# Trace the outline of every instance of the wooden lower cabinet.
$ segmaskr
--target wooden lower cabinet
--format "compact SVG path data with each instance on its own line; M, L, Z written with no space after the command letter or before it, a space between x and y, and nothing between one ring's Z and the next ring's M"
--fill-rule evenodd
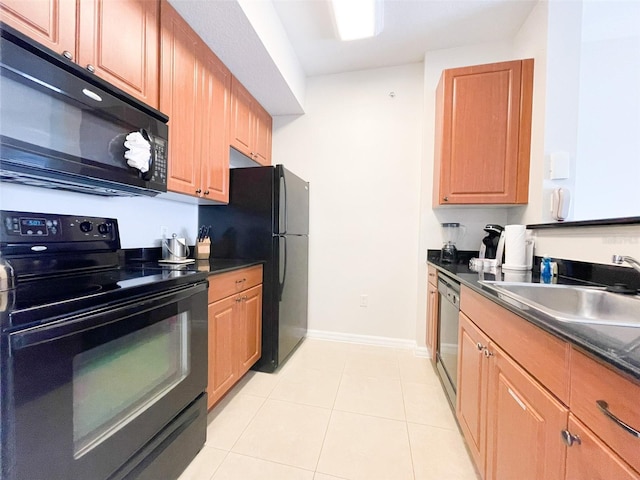
M461 312L459 320L458 380L456 402L456 415L470 452L479 471L483 472L485 468L486 434L486 408L488 381L488 363L484 356L484 352L489 343L488 337Z
M220 275L218 280L215 276L210 279L210 301L208 309L208 385L207 392L209 409L250 369L261 356L262 323L262 267L253 267L252 269L240 270ZM228 285L239 285L237 292L220 299L215 292L228 293ZM260 273L258 285L254 285L257 271ZM251 281L246 289L241 289L247 279Z
M489 381L487 406L486 479L496 480L507 479L530 480L563 480L565 471L565 450L560 433L567 424L568 408L563 405L501 350L492 344L488 347L489 357Z
M470 452L484 480L501 480L513 479L524 480L560 480L564 478L564 460L565 450L560 434L567 424L568 410L534 379L501 350L465 315L461 313L459 331L459 353L456 415Z
M630 425L637 430L640 420L637 406L640 393L640 383L617 372L474 291L463 286L461 290L456 416L471 455L483 480L640 480L639 439L620 424ZM619 423L602 411L603 401L611 414L623 419Z
M566 473L566 480L640 480L640 475L632 469L615 453L572 414L570 414L568 432L579 439L567 448Z

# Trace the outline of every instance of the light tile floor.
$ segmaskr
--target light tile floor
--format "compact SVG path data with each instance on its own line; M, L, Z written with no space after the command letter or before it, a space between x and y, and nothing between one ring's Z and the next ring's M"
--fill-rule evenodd
M208 415L207 443L178 480L478 480L438 379L427 359L415 357L411 351L307 339L275 375L250 371Z

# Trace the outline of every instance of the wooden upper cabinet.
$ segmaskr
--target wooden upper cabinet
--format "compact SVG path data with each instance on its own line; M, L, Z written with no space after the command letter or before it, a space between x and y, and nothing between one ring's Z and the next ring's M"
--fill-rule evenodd
M272 134L272 118L268 113L235 77L232 80L232 93L230 145L253 160L263 165L271 165Z
M200 158L202 197L223 202L228 202L229 172L229 119L231 87L231 74L226 67L205 45L201 45L199 54L202 73L200 79L199 99L198 103L201 113L199 133L200 137Z
M160 109L169 116L169 151L168 190L205 199L228 202L228 182L229 152L228 131L231 79L230 72L172 7L166 2L161 3L161 45L162 71Z
M147 0L84 0L78 3L80 11L78 54L77 62L97 75L154 108L158 108L159 79L158 81L159 53L159 1Z
M199 106L197 102L198 96L198 81L199 67L197 56L199 38L173 8L166 2L161 3L161 83L160 110L169 115L168 189L174 192L195 195L200 185L200 164L194 162L195 153L198 149L196 130Z
M255 157L256 161L262 165L271 165L272 137L272 118L267 111L256 102L254 110L255 114L255 145L254 143Z
M452 204L522 204L528 202L532 97L533 85L533 59L482 65L444 70L436 91L436 114L433 206Z
M76 49L75 45L76 33L76 4L74 0L0 0L0 20L50 49L60 54L64 54L72 59L76 59Z
M158 56L159 37L158 33L159 15L158 0L83 0L79 2L72 0L0 0L0 19L36 41L66 57L148 105L157 108L159 103Z

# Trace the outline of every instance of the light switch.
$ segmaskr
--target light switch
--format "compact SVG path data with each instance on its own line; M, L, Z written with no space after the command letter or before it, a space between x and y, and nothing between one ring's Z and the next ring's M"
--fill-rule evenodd
M550 156L550 174L549 178L552 180L561 179L565 179L569 178L570 174L570 154L567 152L553 152Z

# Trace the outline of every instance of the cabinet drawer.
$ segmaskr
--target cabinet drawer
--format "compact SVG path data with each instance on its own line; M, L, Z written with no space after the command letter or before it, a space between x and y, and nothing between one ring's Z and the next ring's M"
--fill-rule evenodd
M434 285L435 286L437 286L437 269L431 266L428 266L428 282Z
M569 405L569 366L570 346L565 342L545 332L529 322L470 289L463 286L461 290L461 310L498 345L535 378L565 404Z
M640 383L633 382L578 351L574 349L571 355L571 411L579 418L601 439L607 444L635 469L640 471L640 438L626 430L614 419L609 417L600 407L604 408L622 422L640 432L640 411L637 406L640 398Z
M567 449L566 474L566 480L602 479L629 480L640 480L640 476L635 472L583 424L571 414L569 418L568 430L572 434L580 438L580 443L575 443Z
M262 283L263 269L261 265L240 269L211 276L209 279L208 302L211 303L219 300Z

